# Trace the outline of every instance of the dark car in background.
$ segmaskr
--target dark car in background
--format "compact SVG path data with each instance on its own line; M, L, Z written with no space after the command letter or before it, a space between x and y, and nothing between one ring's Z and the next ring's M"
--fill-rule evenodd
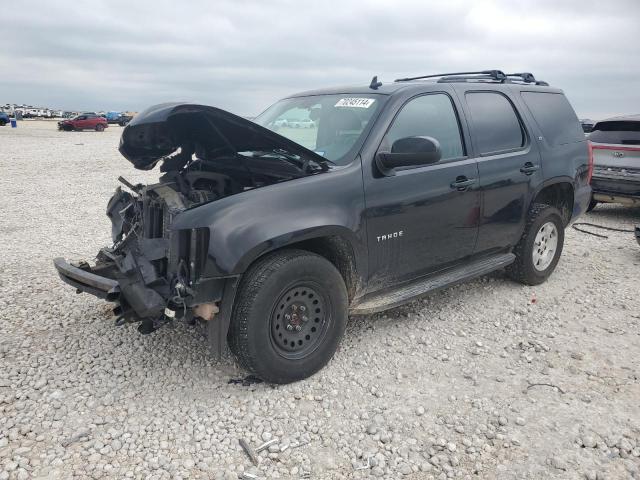
M123 127L127 125L132 120L133 116L129 115L121 114L123 115L120 115L116 123L119 125Z
M58 122L58 129L65 131L93 130L98 131L102 131L109 126L106 119L93 113L84 113L75 117L75 118Z
M596 122L594 120L588 119L580 119L580 123L585 134L587 134L591 132Z
M0 112L0 126L3 126L9 123L10 121L9 115L4 112Z
M630 115L611 118L597 122L589 136L593 156L594 166L593 175L591 184L593 193L590 209L594 208L598 202L619 203L626 205L640 205L640 115Z

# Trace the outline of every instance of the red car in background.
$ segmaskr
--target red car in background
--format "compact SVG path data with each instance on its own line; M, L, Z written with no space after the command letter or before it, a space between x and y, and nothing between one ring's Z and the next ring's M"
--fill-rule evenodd
M108 123L105 118L92 113L84 113L74 118L58 122L58 129L66 131L83 130L92 129L90 130L101 131L108 127Z

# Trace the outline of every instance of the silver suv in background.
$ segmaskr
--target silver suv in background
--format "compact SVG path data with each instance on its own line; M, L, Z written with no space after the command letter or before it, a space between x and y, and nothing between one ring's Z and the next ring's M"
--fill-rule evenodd
M640 115L632 115L611 118L597 122L589 135L594 163L593 177L591 183L593 193L590 209L594 208L598 202L620 203L626 205L640 205Z

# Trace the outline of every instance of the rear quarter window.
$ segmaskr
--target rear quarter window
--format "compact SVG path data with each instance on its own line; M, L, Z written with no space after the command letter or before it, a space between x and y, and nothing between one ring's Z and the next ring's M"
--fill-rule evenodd
M626 145L640 145L640 121L603 121L596 124L589 136L590 140L597 143L602 143Z
M584 133L581 125L572 107L564 95L560 93L540 92L532 92L522 91L521 95L525 103L548 144L554 146L582 141L585 139Z

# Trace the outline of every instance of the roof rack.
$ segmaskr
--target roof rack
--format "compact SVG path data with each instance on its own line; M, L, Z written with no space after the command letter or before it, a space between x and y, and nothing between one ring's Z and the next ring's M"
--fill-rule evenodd
M548 82L538 81L535 79L534 75L528 72L507 74L500 70L490 70L463 72L435 74L421 76L396 79L395 82L408 82L421 79L438 78L438 83L459 82L466 82L470 81L496 83L524 83L528 84L532 83L543 86L548 86Z
M506 75L502 71L498 70L485 70L483 71L474 71L464 72L448 73L434 74L421 76L396 79L395 82L404 82L422 79L444 77L455 77L471 75L480 75L484 77L491 78L498 80L506 78ZM477 78L475 77L469 77L472 78Z
M532 73L528 72L524 72L518 73L507 74L507 77L518 77L520 80L515 80L524 83L533 83L540 86L549 86L548 82L542 81L537 81Z

